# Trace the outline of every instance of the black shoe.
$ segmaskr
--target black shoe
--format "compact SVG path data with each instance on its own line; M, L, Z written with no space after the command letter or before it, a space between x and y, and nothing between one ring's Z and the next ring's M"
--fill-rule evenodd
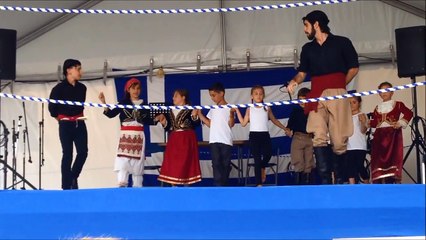
M311 173L303 173L304 177L303 175L303 184L308 185L312 184L311 183Z
M348 182L348 178L346 176L346 160L345 153L340 155L338 155L335 153L333 153L333 169L335 181L334 184L343 184L346 182Z
M294 184L297 185L303 185L303 172L295 172Z
M317 170L319 175L321 179L321 184L332 184L331 171L332 156L330 147L326 146L328 147L314 147L314 151L316 162Z
M76 178L75 177L72 181L71 189L79 189L78 184L78 182Z

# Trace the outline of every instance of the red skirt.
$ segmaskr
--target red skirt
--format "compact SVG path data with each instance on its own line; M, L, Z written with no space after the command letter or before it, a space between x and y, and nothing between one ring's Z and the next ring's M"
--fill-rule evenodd
M176 131L170 133L169 138L164 155L164 159L158 179L160 181L172 184L179 184L183 185L192 184L201 181L201 173L199 161L199 156L198 145L196 135L194 130L186 130L184 131Z
M402 129L395 129L392 127L386 127L384 128L377 128L374 134L374 137L372 142L371 157L371 169L372 181L389 177L393 177L397 180L401 180L402 176L403 158L403 146Z

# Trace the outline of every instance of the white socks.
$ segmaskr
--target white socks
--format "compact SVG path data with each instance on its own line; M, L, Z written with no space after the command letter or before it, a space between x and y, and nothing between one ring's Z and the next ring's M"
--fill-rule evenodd
M143 177L142 175L137 175L139 176L133 175L132 174L133 186L134 187L142 187Z
M118 171L117 175L118 183L119 187L127 187L128 183L128 181L129 173L127 171L121 170L119 171Z

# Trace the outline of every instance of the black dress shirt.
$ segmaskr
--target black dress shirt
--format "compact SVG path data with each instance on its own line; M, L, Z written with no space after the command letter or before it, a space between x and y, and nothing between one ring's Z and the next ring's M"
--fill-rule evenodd
M304 114L304 111L302 107L298 105L295 105L290 115L290 117L288 121L287 128L288 128L294 132L298 132L307 133L306 130L308 116Z
M319 76L332 73L341 73L346 74L349 69L359 67L358 56L354 47L349 39L345 37L329 34L325 42L321 46L315 39L310 42L305 44L302 49L300 63L298 71L310 74L312 76Z
M86 93L87 89L85 85L77 81L74 86L70 84L67 80L63 80L63 81L57 84L52 90L49 99L64 100L85 102L86 98ZM56 118L59 114L69 116L75 116L83 113L84 106L78 106L68 105L49 103L48 108L51 116Z

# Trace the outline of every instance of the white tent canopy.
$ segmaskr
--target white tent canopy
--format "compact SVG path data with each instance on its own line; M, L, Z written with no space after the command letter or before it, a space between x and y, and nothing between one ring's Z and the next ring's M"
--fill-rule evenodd
M18 29L17 71L18 78L28 79L30 75L49 74L55 79L58 65L62 64L63 59L73 57L83 60L85 71L98 71L102 69L106 60L110 68L126 69L147 67L153 57L156 66L195 66L198 54L203 65L216 66L246 62L246 52L250 51L251 61L289 63L294 62L294 50L300 51L301 47L307 40L302 28L301 18L314 9L320 9L328 14L332 33L349 37L361 57L384 58L391 59L391 45L395 46L394 29L409 26L424 25L425 19L405 10L400 9L381 1L358 1L345 3L271 10L262 10L242 12L177 14L167 15L111 15L42 13L12 12L2 11L0 15L0 28ZM80 7L87 9L152 9L233 7L293 3L296 1L107 1L0 1L1 5L64 8ZM418 10L424 9L424 1L403 1ZM223 14L223 28L220 22ZM48 31L54 25L59 25ZM40 37L34 38L42 33Z

